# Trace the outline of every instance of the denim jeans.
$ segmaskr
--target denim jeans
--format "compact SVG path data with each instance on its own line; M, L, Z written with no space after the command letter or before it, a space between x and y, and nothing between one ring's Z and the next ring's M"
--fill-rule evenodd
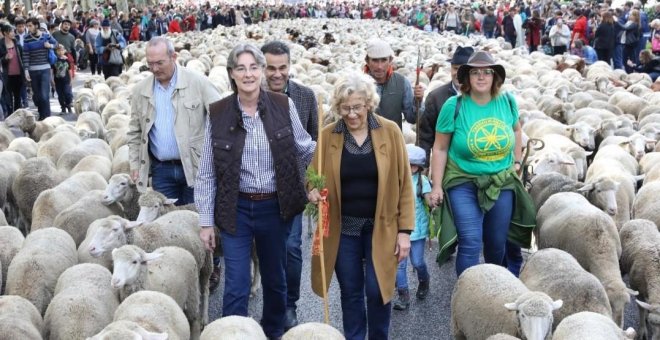
M521 266L522 268L523 259L522 254L521 247L507 240L506 245L506 251L504 259L502 266L506 267L514 276L519 277Z
M194 192L193 187L189 187L187 184L184 171L182 165L177 165L166 162L161 162L151 157L151 165L152 183L153 189L172 199L177 199L175 205L183 205L195 202L194 201Z
M618 43L615 45L615 49L614 52L612 56L614 69L624 69L623 58L623 45Z
M484 34L486 38L490 38L489 39L494 37L494 30L492 31L485 31Z
M296 310L296 303L300 297L300 287L302 267L303 262L301 249L302 241L302 220L303 214L301 213L294 217L292 225L287 242L287 264L286 268L287 288L287 308Z
M68 76L63 78L55 78L55 85L59 103L62 109L70 107L72 103L73 97L71 85L71 80Z
M410 261L417 272L418 280L421 281L429 281L429 275L424 257L424 252L426 241L426 239L421 239L419 240L411 241L411 246L409 255ZM408 289L407 266L407 258L399 263L398 270L397 268L396 285L397 289L404 290Z
M335 267L335 271L340 288L344 335L347 340L362 340L366 338L368 324L369 334L369 339L377 340L388 339L391 311L391 303L384 304L380 291L375 272L372 257L372 227L367 230L363 230L361 236L353 236L341 235L339 245ZM366 312L365 309L365 292L366 294Z
M39 120L43 120L51 115L50 104L51 80L51 72L50 68L45 70L29 71L31 81L32 93L32 98L35 105L38 109L39 115Z
M512 215L513 201L513 192L509 190L502 190L494 205L489 211L484 213L479 206L477 195L477 187L471 182L466 182L448 190L453 217L456 227L458 239L458 249L456 263L457 276L470 267L479 264L479 257L483 249L485 262L501 265L504 259L508 230Z
M236 232L232 234L225 231L221 232L224 253L225 275L223 302L223 316L237 315L242 316L248 316L248 300L250 292L251 275L250 267L253 238L256 247L263 290L263 307L261 325L267 337L278 337L283 335L285 318L286 302L286 242L293 219L285 220L280 219L280 207L277 198L255 201L238 197Z

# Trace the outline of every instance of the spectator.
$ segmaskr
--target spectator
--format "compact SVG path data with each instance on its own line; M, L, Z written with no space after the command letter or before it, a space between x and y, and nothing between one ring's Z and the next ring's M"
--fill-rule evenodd
M541 33L543 29L544 25L544 21L541 19L538 11L534 10L532 13L532 17L527 20L524 25L527 31L527 43L529 47L529 52L537 51L538 46L541 42Z
M582 10L578 9L574 9L574 14L577 18L573 26L572 34L571 39L571 45L577 39L583 40L584 44L588 44L587 29L587 18L583 15Z
M182 33L182 30L180 26L181 18L180 16L175 16L174 18L170 23L167 31L171 33Z
M487 13L482 20L481 29L482 32L486 38L493 38L495 35L495 33L498 29L497 18L494 14L493 8L489 6L487 10Z
M515 48L517 40L516 39L517 31L514 22L514 16L516 15L514 7L508 12L507 12L502 21L503 32L505 40L510 43L513 48Z
M51 65L49 61L49 50L55 48L58 43L49 34L45 32L46 28L43 27L44 31L41 30L42 26L36 18L32 17L27 20L27 24L28 34L24 40L23 66L25 69L26 80L31 83L33 101L39 112L39 120L43 120L51 115L50 105L49 101L51 81Z
M23 55L22 46L19 44L13 27L9 25L1 25L1 30L3 38L0 41L0 59L2 62L2 81L5 87L5 92L7 95L3 101L6 106L6 113L10 114L22 107L21 100L21 88L25 87L25 74L22 56Z
M635 72L640 73L644 73L648 74L651 78L654 83L660 75L660 57L654 56L650 50L643 50L639 56L640 64L634 64L632 61L628 60L628 66Z
M52 34L53 38L61 45L65 48L67 54L69 54L72 58L72 60L76 60L77 56L75 46L75 37L70 32L72 22L68 19L64 19L60 24L60 29Z
M84 41L87 47L89 61L91 74L94 75L98 72L100 75L101 71L100 68L96 66L99 64L99 56L97 52L96 44L96 40L99 34L99 23L95 18L90 21L90 26L83 35Z
M102 28L96 38L96 50L98 55L101 56L99 63L102 67L103 72L105 79L106 79L112 76L118 76L121 74L123 66L123 56L121 61L112 60L111 55L114 50L119 50L120 54L122 49L126 47L126 43L121 32L113 30L111 28L109 20L105 19L102 24Z
M632 72L632 68L629 65L628 61L635 63L636 57L634 53L641 35L639 10L632 10L625 25L618 24L620 30L616 40L623 45L623 60L626 64L625 68L627 73Z
M550 37L554 55L562 55L567 51L567 47L570 41L570 30L566 24L564 23L562 18L557 18L555 24L550 30L549 37Z
M56 47L57 60L53 66L54 86L56 90L61 109L62 114L69 113L73 113L71 106L73 100L72 85L71 87L72 70L71 66L73 65L71 58L64 46L60 44Z
M456 12L453 4L450 4L447 12L444 16L443 21L443 30L447 31L451 31L455 33L461 33L459 29L461 25L460 15Z
M125 40L129 41L130 39L131 32L133 25L134 21L130 19L128 14L127 13L123 13L122 15L121 13L121 20L120 22L121 30Z
M616 39L615 24L612 14L607 10L603 15L602 21L596 30L595 35L594 47L599 60L604 61L610 65L615 48Z
M598 61L598 58L597 53L594 48L593 48L589 45L584 45L583 41L579 39L574 42L575 49L579 51L580 51L580 55L585 61L586 65L591 65L597 61Z

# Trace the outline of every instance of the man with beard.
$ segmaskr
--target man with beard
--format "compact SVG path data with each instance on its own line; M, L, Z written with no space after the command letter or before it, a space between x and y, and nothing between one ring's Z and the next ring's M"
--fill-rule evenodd
M39 112L39 120L43 120L51 115L50 105L49 101L50 97L51 75L51 65L49 61L49 49L55 49L57 42L49 34L40 30L40 24L38 19L32 17L27 20L28 33L24 40L23 66L25 69L26 81L31 82L33 97L33 101Z
M114 64L110 62L109 57L107 61L103 56L106 49L108 49L111 54L113 50L118 49L120 50L126 47L126 42L120 32L111 29L109 19L104 19L102 23L102 28L97 37L96 38L96 50L98 55L102 57L99 58L99 63L102 67L104 78L106 79L112 76L118 76L122 73L123 62Z
M318 120L317 103L314 93L310 88L289 80L290 60L290 50L282 41L272 41L262 46L261 51L265 54L266 64L265 74L268 87L270 91L283 93L290 97L296 108L302 125L315 141L318 133ZM296 303L300 296L300 286L302 266L302 212L294 218L287 242L287 262L286 269L287 291L287 306L285 320L285 331L297 325ZM304 173L304 169L300 170Z
M70 33L71 26L72 22L68 19L64 18L60 25L60 30L54 32L52 36L59 44L64 46L68 54L70 54L73 60L77 60L76 50L75 49L75 39L74 35Z

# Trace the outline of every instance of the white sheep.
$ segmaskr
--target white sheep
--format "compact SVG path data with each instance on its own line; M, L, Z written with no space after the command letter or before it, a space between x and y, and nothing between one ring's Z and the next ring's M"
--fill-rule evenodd
M19 109L4 119L5 124L10 128L16 128L28 134L29 137L38 142L44 134L53 129L54 127L47 123L42 121L38 121L37 117L34 112L27 109Z
M69 268L60 275L55 290L55 295L48 307L44 316L45 338L53 340L85 339L99 332L106 326L112 322L112 317L119 304L117 294L110 285L111 275L110 270L95 264L80 264Z
M196 208L194 204L189 204L181 206L175 206L177 199L170 199L161 193L152 189L148 188L145 192L141 194L138 200L139 209L139 213L135 222L150 222L167 213L172 211L183 210L187 210L196 211Z
M537 216L537 227L535 231L539 249L548 248L557 248L565 251L574 256L583 268L598 278L605 288L611 306L613 318L617 324L623 325L624 311L625 306L636 292L628 289L623 281L619 267L619 258L621 254L621 245L616 227L611 217L589 203L582 195L575 193L558 193L551 196L539 210Z
M574 161L577 171L577 176L578 180L584 180L587 170L587 157L594 153L591 151L585 151L585 149L567 137L562 135L550 133L540 138L544 141L547 148L555 148L569 155ZM593 128L590 135L593 143Z
M148 290L161 292L173 298L184 312L189 322L192 338L197 339L201 331L201 319L199 281L199 272L195 259L187 250L177 247L161 247L149 253L134 245L125 245L112 251L113 266L112 287L119 289L120 300L125 300L129 295L142 290Z
M549 134L555 134L567 137L572 141L587 150L595 150L595 129L586 123L582 122L578 122L568 125L563 124L552 120L532 120L523 125L523 130L530 138L542 138Z
M104 127L103 122L99 114L95 112L89 111L88 112L84 112L79 115L75 124L75 127L78 132L78 134L82 140L93 138L97 138L104 139Z
M37 152L37 156L40 157L44 156L49 158L53 164L57 164L60 156L69 150L73 149L75 146L81 142L80 137L72 131L61 131L55 130L53 135L45 141L41 141L39 144L39 148Z
M490 264L481 264L467 269L459 277L452 294L451 309L451 315L452 333L455 339L485 339L489 336L499 333L517 335L530 340L548 340L552 338L552 312L562 306L562 300L554 301L544 293L529 291L520 280L503 267Z
M155 339L186 340L190 339L190 329L184 313L172 298L160 292L146 291L141 291L131 295L121 303L114 313L113 322L107 326L100 332L92 337L87 340L145 339Z
M44 313L53 296L54 291L59 275L67 269L77 263L77 255L75 245L69 234L57 228L44 228L29 234L26 238L21 249L15 256L8 268L6 287L6 293L10 295L18 295L27 299L35 305L41 314Z
M520 340L520 338L509 335L507 334L499 333L488 337L486 340Z
M639 316L638 338L643 339L650 339L653 333L652 339L660 339L660 293L657 288L660 284L660 235L657 225L648 220L637 219L630 221L624 225L620 232L622 248L621 265L622 273L628 274L630 287L639 292L637 302L639 309ZM647 331L650 324L652 332Z
M58 169L62 169L70 172L84 157L91 155L98 155L107 158L109 161L112 160L112 151L109 146L104 140L96 138L91 138L83 141L72 148L62 153L56 164Z
M297 325L289 330L282 336L282 340L344 340L345 338L338 330L331 326L323 323L311 322Z
M7 276L7 270L12 260L22 247L24 239L23 235L17 228L10 226L0 226L0 295L3 293Z
M24 161L21 165L20 169L15 178L12 185L12 190L16 203L19 212L16 226L29 232L32 216L32 209L37 198L41 192L54 187L62 181L65 177L55 167L54 163L46 157L36 157Z
M29 301L19 296L9 295L4 296L0 296L0 335L3 339L42 340L43 326L42 316L34 305Z
M130 174L129 150L128 145L123 145L117 149L113 150L114 152L114 156L112 162L111 174L114 175L122 173L126 174Z
M658 195L660 188L660 182L654 181L643 185L635 197L632 212L632 216L636 219L646 219L655 223L656 225L660 225L660 195Z
M554 312L553 328L557 326L564 318L572 314L583 311L591 311L612 317L611 307L607 295L603 286L597 278L583 269L574 257L564 251L553 248L546 248L538 251L528 257L520 273L520 280L531 290L544 292L555 299L560 299L565 302L562 307Z
M37 143L32 139L27 137L20 137L11 141L6 151L14 151L19 153L25 157L26 159L36 157L37 153L38 147Z
M609 145L616 145L620 147L625 151L626 151L638 161L646 154L645 150L647 149L647 145L655 145L656 140L651 139L639 133L634 133L628 137L622 136L611 136L606 138L601 142L600 147L603 147Z
M122 204L116 203L107 205L102 203L104 192L101 190L92 190L83 195L80 199L63 210L59 212L53 220L52 225L57 228L67 231L73 238L77 246L81 245L87 233L88 228L95 220L114 215L119 215L123 214Z
M207 323L208 317L207 312L208 308L209 280L212 270L212 254L206 251L199 236L200 229L198 213L185 210L171 212L151 222L143 224L129 221L118 216L111 216L94 222L100 222L95 226L96 232L91 237L88 250L93 257L101 257L105 252L109 253L114 249L127 244L135 245L149 252L164 246L177 246L187 250L194 256L200 272L199 279L200 291L202 295L203 313L203 324Z
M532 177L545 173L554 172L560 173L576 181L578 177L578 171L574 160L566 153L554 148L548 147L536 152L534 155L529 158L528 163L531 167L532 171L531 172Z
M601 314L586 311L571 315L563 320L555 330L553 340L634 340L636 334L633 328L628 328L625 332L611 319Z
M130 116L131 110L129 103L127 101L118 99L113 99L106 103L108 104L102 107L102 111L101 115L104 125L106 125L111 117L115 115L123 115Z
M240 339L261 340L265 340L267 339L260 325L252 318L240 316L226 316L214 321L205 327L201 335L200 340L229 340Z
M112 269L112 261L111 252L106 252L100 255L93 256L89 250L89 246L92 240L98 229L102 227L106 223L106 219L101 218L92 222L89 226L86 233L85 238L80 244L77 249L78 263L89 263L98 264L110 270Z
M54 220L59 213L80 199L87 192L91 190L103 190L107 185L105 179L99 174L95 172L80 172L66 179L53 188L42 191L35 201L32 213L32 221L31 230L35 230L43 228L52 227Z
M120 173L121 174L116 174L111 177L105 190L102 201L103 204L108 205L119 202L124 208L124 217L129 220L136 220L140 211L140 207L138 203L140 196L136 185L128 174Z
M112 169L112 162L107 158L103 156L95 155L90 155L81 159L70 172L71 176L77 173L82 172L89 172L87 171L95 172L102 176L106 181L110 178Z
M0 152L0 209L2 209L10 223L18 227L22 227L18 223L18 208L12 187L14 181L18 174L25 159L24 156L16 152L7 150Z

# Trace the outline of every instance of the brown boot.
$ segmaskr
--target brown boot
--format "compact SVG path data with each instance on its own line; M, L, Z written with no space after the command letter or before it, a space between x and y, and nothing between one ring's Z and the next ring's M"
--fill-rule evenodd
M396 299L393 304L393 309L398 310L407 310L410 304L410 295L408 289L399 289L398 291L398 295Z

